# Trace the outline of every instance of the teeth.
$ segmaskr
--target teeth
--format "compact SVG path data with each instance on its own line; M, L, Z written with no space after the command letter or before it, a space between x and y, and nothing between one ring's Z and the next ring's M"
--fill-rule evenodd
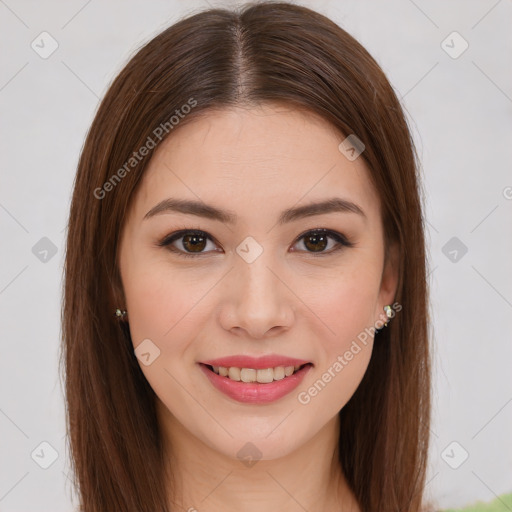
M240 381L241 379L241 370L238 368L234 367L230 367L228 373L229 378L236 381Z
M273 369L273 379L276 380L282 380L285 376L285 371L284 367L277 367Z
M289 376L293 374L294 372L294 367L286 367L284 368L285 374L285 376Z
M300 368L300 364L295 366L281 366L273 368L260 369L229 367L213 366L213 371L217 374L224 377L228 377L232 380L246 382L270 383L274 381L280 380L291 375Z

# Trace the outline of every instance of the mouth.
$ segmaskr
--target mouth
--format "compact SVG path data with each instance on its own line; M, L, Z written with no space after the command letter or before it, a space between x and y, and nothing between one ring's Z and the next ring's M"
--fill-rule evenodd
M299 386L309 371L315 366L311 362L290 366L282 366L263 368L258 368L227 366L219 366L206 363L199 363L200 368L210 384L225 396L237 402L251 405L258 404L262 405L274 402L288 395Z
M307 366L312 366L312 363L306 363L301 365L287 366L281 366L265 368L242 368L233 366L229 367L223 366L217 366L201 363L200 364L213 373L230 380L238 382L264 384L269 384L273 382L280 381L288 378L300 371Z

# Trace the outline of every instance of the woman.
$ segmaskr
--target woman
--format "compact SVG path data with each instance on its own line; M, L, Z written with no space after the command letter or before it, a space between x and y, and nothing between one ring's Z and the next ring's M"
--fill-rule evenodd
M168 28L140 49L113 82L99 108L82 151L75 182L68 230L63 311L63 348L70 447L82 511L125 511L229 510L418 511L425 509L423 500L430 420L430 367L424 235L417 157L402 109L381 68L355 39L327 18L311 10L286 3L258 3L234 11L213 9L193 15Z

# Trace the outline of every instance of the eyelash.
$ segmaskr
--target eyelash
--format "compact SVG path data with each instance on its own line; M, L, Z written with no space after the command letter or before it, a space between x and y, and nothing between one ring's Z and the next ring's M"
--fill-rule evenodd
M184 236L190 234L200 236L208 239L215 243L215 240L204 231L195 229L184 229L172 233L166 236L164 239L157 243L157 246L162 247L166 247L171 251L179 256L188 258L201 256L209 252L190 253L179 249L171 245L174 241L178 240ZM305 252L314 256L323 256L332 254L346 247L352 247L355 245L347 239L343 234L330 230L321 228L306 231L297 237L293 245L294 245L308 235L326 235L338 242L339 245L327 252L301 251L298 252Z

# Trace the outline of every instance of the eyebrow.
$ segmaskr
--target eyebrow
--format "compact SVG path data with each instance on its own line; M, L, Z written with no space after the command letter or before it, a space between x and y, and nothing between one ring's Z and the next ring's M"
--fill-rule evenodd
M228 224L232 224L236 223L238 217L234 212L227 210L223 210L199 201L178 199L174 198L167 198L156 205L146 213L143 220L162 214L174 212L198 216ZM280 225L308 217L318 215L330 213L354 213L359 215L366 219L366 215L360 206L350 201L340 198L331 198L318 202L313 202L309 204L284 210L280 215L277 223Z

